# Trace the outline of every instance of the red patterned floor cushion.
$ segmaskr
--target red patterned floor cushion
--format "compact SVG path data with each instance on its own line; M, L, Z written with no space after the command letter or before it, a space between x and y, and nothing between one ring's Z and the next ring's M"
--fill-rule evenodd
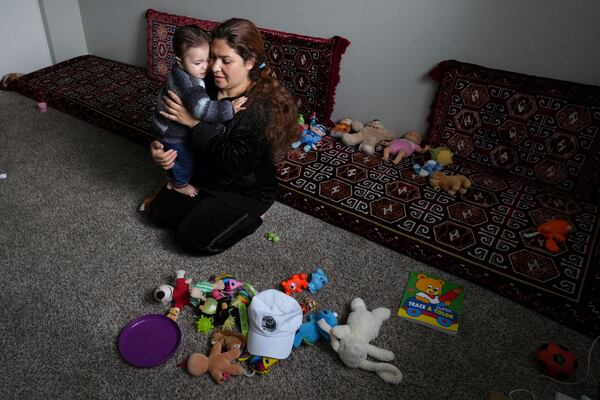
M289 150L277 163L279 182L279 201L431 265L482 285L573 328L589 334L600 334L600 208L592 204L579 201L563 191L509 174L499 175L485 165L480 166L460 156L448 169L448 173L466 175L474 184L466 194L453 197L432 188L427 178L415 176L412 163L427 161L424 155L405 159L397 166L381 160L382 148L378 147L376 153L370 156L327 137L318 144L316 151ZM565 219L575 228L556 255L545 249L543 237L529 237L539 224L555 218Z
M44 99L50 106L101 127L138 140L148 141L152 138L149 132L151 117L155 108L160 82L148 79L143 69L122 63L94 56L87 55L74 58L28 74L12 82L9 88L37 101Z
M350 43L347 39L337 36L327 39L300 35L260 28L269 59L268 63L278 79L290 90L297 102L299 111L307 116L315 112L320 121L331 123L330 119L334 104L335 89L339 81L339 71L342 54ZM163 80L174 62L174 55L172 49L172 37L177 27L185 25L197 25L208 34L217 26L217 22L164 13L149 9L146 14L147 22L147 74L152 79Z
M441 63L432 73L440 83L429 132L430 141L434 144L443 144L451 148L457 156L486 167L495 174L506 173L532 181L538 181L572 194L588 201L600 183L600 87L591 86L497 70L452 60Z

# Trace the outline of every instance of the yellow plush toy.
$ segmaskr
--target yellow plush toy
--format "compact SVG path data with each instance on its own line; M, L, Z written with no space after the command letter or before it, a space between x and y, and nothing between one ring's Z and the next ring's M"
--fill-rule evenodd
M432 187L436 189L440 188L450 195L453 196L458 192L464 195L471 186L471 181L463 175L458 175L448 176L443 172L439 171L432 173L430 179L430 183Z
M430 150L431 159L437 162L441 167L445 167L452 164L453 158L454 153L446 147L442 146L441 147L437 147Z

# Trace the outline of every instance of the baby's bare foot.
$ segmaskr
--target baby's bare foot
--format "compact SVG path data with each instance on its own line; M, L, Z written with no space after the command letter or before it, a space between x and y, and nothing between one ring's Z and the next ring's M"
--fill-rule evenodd
M172 190L173 188L173 186L171 182L167 182L166 184L166 188L169 190Z
M174 189L178 192L191 197L195 197L198 193L198 189L191 185L189 184L185 186L180 188L174 187Z

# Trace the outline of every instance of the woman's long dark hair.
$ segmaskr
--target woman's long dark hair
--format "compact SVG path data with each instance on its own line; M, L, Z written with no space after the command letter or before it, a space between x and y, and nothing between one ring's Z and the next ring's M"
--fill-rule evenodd
M249 77L253 84L248 93L248 109L255 113L255 117L265 125L267 138L270 142L274 152L280 152L289 147L290 143L297 139L299 130L297 125L298 113L296 102L286 88L276 79L272 77L270 67L266 65L267 59L263 40L257 28L251 21L237 18L232 18L219 25L212 33L212 39L223 39L245 61L254 60L254 66L249 72Z

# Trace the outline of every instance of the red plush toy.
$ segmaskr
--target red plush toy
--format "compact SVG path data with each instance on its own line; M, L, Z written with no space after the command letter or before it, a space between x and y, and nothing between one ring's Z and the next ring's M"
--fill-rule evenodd
M542 345L537 352L537 359L542 367L544 374L560 380L565 380L575 375L578 363L575 355L566 348L552 341L547 344Z
M304 289L308 288L307 274L303 273L298 274L294 274L290 279L280 282L286 295L290 295L294 292L300 292Z
M185 279L185 270L177 270L176 273L176 281L172 296L173 303L173 307L169 310L169 314L166 316L174 320L176 320L180 312L190 301L190 284L193 279Z

